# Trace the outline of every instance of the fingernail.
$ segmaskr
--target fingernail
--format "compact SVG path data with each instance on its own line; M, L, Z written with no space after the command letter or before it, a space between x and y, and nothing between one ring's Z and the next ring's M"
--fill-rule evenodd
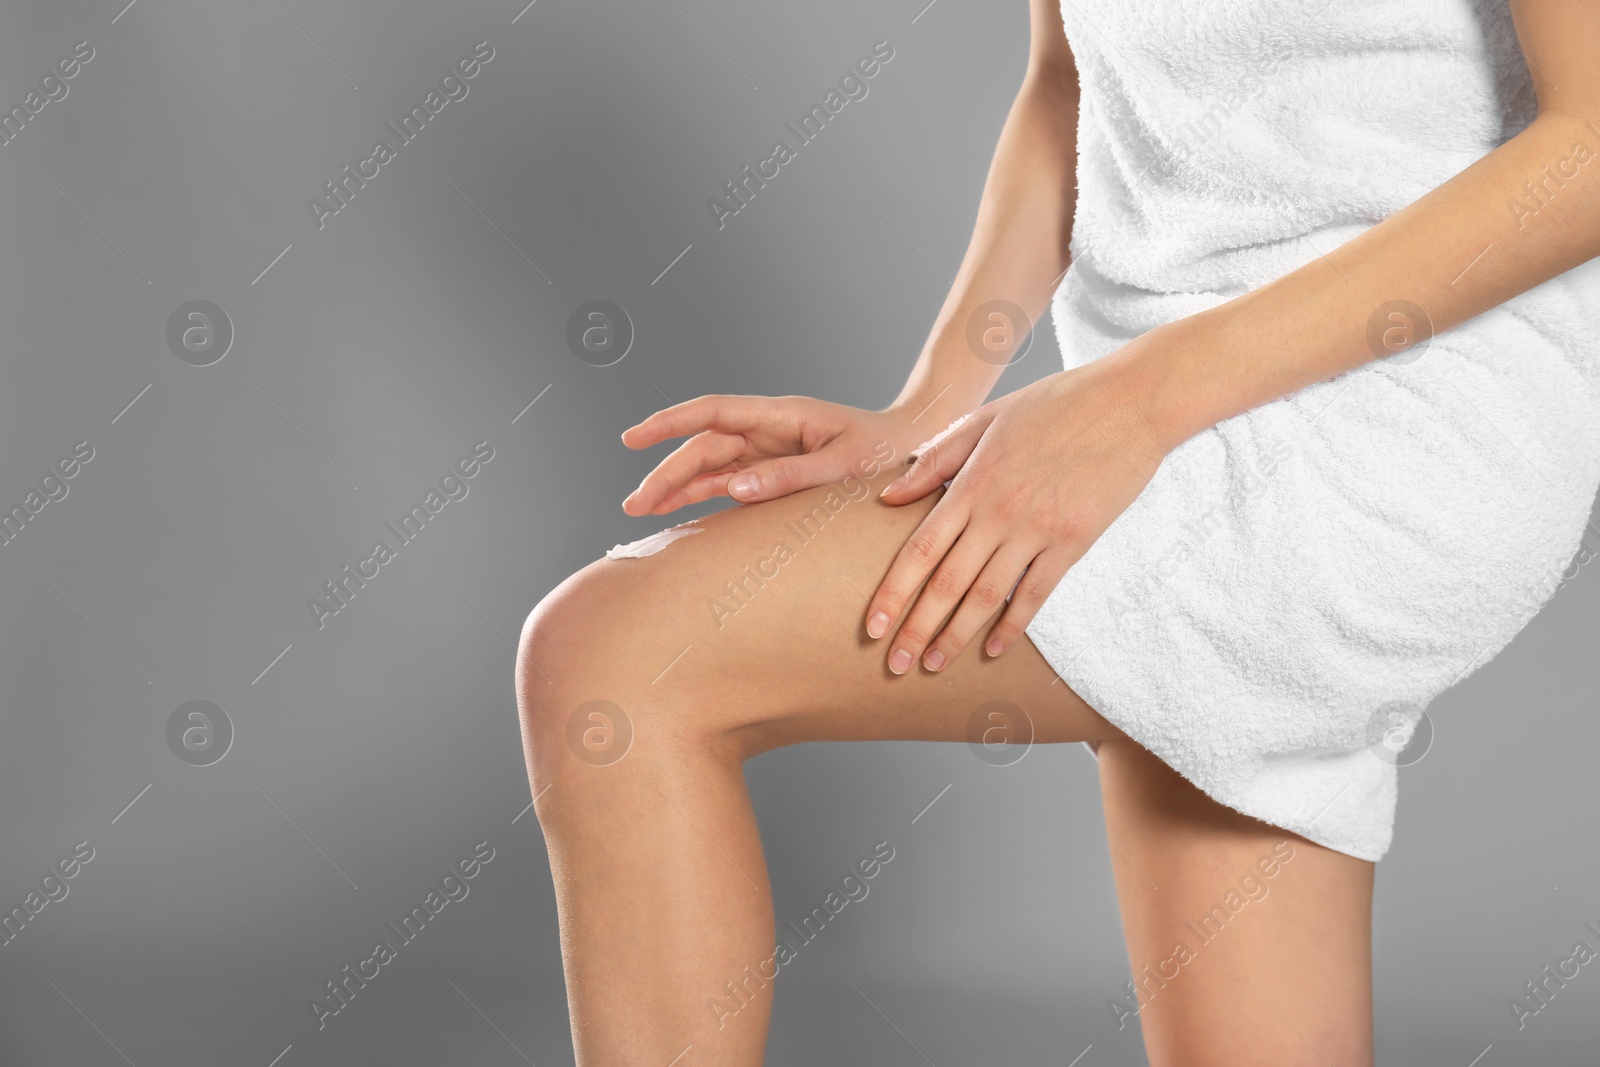
M905 479L902 476L883 488L879 495L881 497L887 494L901 486Z
M905 649L898 649L890 657L889 664L891 671L897 675L903 674L909 669L913 658L911 653Z
M998 656L1003 652L1005 647L1002 641L997 638L991 638L986 645L986 652L992 657Z
M880 611L873 614L867 622L866 629L870 638L875 639L880 638L887 630L890 621L886 613Z
M930 670L937 671L945 664L945 655L940 651L935 649L929 651L924 658L924 665Z
M755 493L758 488L759 482L755 475L747 473L741 473L731 479L728 486L730 495L739 496L747 496Z

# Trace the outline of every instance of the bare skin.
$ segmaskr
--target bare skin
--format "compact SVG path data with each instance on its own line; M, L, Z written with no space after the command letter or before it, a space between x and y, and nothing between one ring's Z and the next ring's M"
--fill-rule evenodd
M630 515L661 514L720 495L742 503L654 557L595 563L563 583L529 616L519 654L518 684L529 773L555 876L575 1042L580 1064L760 1063L773 984L750 983L752 1003L720 1022L705 1005L773 952L773 921L763 858L740 767L751 754L806 740L966 740L977 707L1001 699L1024 708L1042 742L1095 740L1131 967L1145 994L1140 1017L1155 1066L1372 1064L1370 922L1373 867L1221 808L1101 718L1052 674L1024 630L1064 574L1141 491L1168 452L1204 428L1380 357L1366 336L1374 308L1402 299L1424 310L1402 347L1458 324L1600 254L1600 170L1577 169L1536 212L1506 210L1544 171L1600 132L1600 68L1591 61L1600 8L1583 0L1511 0L1516 30L1538 94L1539 118L1452 179L1314 262L1212 310L1153 329L1111 354L985 403L1013 347L974 352L967 328L996 299L1021 310L1015 341L1037 322L1070 257L1079 81L1056 0L1030 0L1031 45L1026 74L997 146L967 254L901 396L878 412L802 397L701 397L651 415L622 435L633 449L687 436L623 504ZM897 471L881 471L763 584L734 615L715 620L705 604L770 553L786 522L811 511L881 443L897 462L959 414L970 417L878 498ZM1255 871L1271 881L1213 941L1184 933ZM594 699L619 705L634 731L626 756L606 766L581 740L606 736ZM1174 963L1178 941L1194 956Z
M1038 743L1098 740L1109 837L1135 969L1169 955L1185 921L1205 915L1277 842L1291 840L1295 855L1269 883L1271 890L1149 1001L1141 1019L1154 1064L1370 1064L1371 994L1367 976L1372 866L1232 812L1205 797L1092 710L1059 679L1028 640L1003 657L963 657L939 672L891 673L860 621L868 597L910 532L940 495L896 508L876 495L902 468L886 467L874 476L722 512L695 523L703 529L644 559L596 560L547 595L524 626L517 676L530 781L554 872L574 1041L582 1067L641 1064L759 1065L775 983L750 980L774 954L775 930L764 858L742 771L744 759L778 746L816 740L970 740L977 708L1008 700L1027 712ZM787 562L762 564L763 584L745 578L744 607L716 619L707 604L772 553L778 540L794 549ZM633 728L626 755L607 765L605 723L588 717L597 698L620 707ZM732 981L745 983L747 1007L719 1017L709 1005ZM820 507L809 542L788 526ZM599 731L573 741L573 718Z
M1099 745L1101 787L1124 931L1137 990L1148 1001L1138 1014L1152 1067L1274 1067L1281 1064L1353 1065L1373 1063L1370 927L1375 864L1322 847L1215 803L1137 743L1127 740ZM1239 908L1231 919L1222 920L1218 906ZM1181 942L1192 956L1174 952Z

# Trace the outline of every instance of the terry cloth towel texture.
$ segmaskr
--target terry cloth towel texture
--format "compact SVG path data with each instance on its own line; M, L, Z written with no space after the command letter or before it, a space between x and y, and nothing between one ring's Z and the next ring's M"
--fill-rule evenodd
M1027 631L1049 662L1084 700L1219 802L1348 854L1376 861L1392 843L1398 769L1377 738L1491 659L1550 597L1585 535L1600 471L1600 264L1591 262L1419 346L1226 420L1175 449L1145 491L1064 578ZM1450 178L1522 128L1534 115L1534 96L1503 0L1099 0L1061 8L1082 83L1073 261L1051 304L1067 367L1094 360L1154 326L1212 307L1312 261ZM1600 152L1600 128L1584 147Z

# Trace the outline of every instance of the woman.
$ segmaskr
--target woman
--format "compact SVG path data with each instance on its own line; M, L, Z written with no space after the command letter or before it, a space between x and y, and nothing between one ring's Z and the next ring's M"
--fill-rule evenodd
M742 503L651 543L657 554L597 561L552 591L524 626L517 676L529 773L554 872L574 1038L580 1064L759 1064L770 1002L775 935L764 862L740 765L753 754L798 741L861 739L967 740L991 721L1095 748L1125 932L1152 1064L1373 1063L1370 919L1374 864L1391 842L1398 749L1429 701L1498 651L1547 597L1578 546L1600 475L1600 278L1584 263L1600 253L1600 6L1575 0L1320 0L1114 0L1068 7L1032 0L1029 67L996 149L969 251L900 398L876 412L802 397L705 396L655 413L622 436L635 449L689 434L623 504L631 515L657 515L722 494ZM1231 883L1285 849L1271 904L1205 947L1206 967L1173 979L1174 948ZM1051 304L1067 368L986 404L988 390L1046 304ZM733 978L744 992L736 1016L707 1009ZM957 419L908 469L905 458Z

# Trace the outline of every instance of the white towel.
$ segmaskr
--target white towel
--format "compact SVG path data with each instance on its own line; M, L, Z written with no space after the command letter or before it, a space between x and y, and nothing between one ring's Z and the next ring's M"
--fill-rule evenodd
M1548 598L1581 544L1600 473L1600 273L1592 262L1393 360L1375 362L1218 424L1174 450L1143 494L1066 576L1028 631L1048 660L1088 703L1220 802L1354 856L1377 860L1391 844L1398 774L1392 731L1497 653ZM1051 305L1067 366L1100 357L1153 326L1214 306L1317 258L1443 182L1514 133L1533 116L1533 97L1503 0L1223 0L1162 4L1112 0L1062 6L1082 85L1074 260Z

